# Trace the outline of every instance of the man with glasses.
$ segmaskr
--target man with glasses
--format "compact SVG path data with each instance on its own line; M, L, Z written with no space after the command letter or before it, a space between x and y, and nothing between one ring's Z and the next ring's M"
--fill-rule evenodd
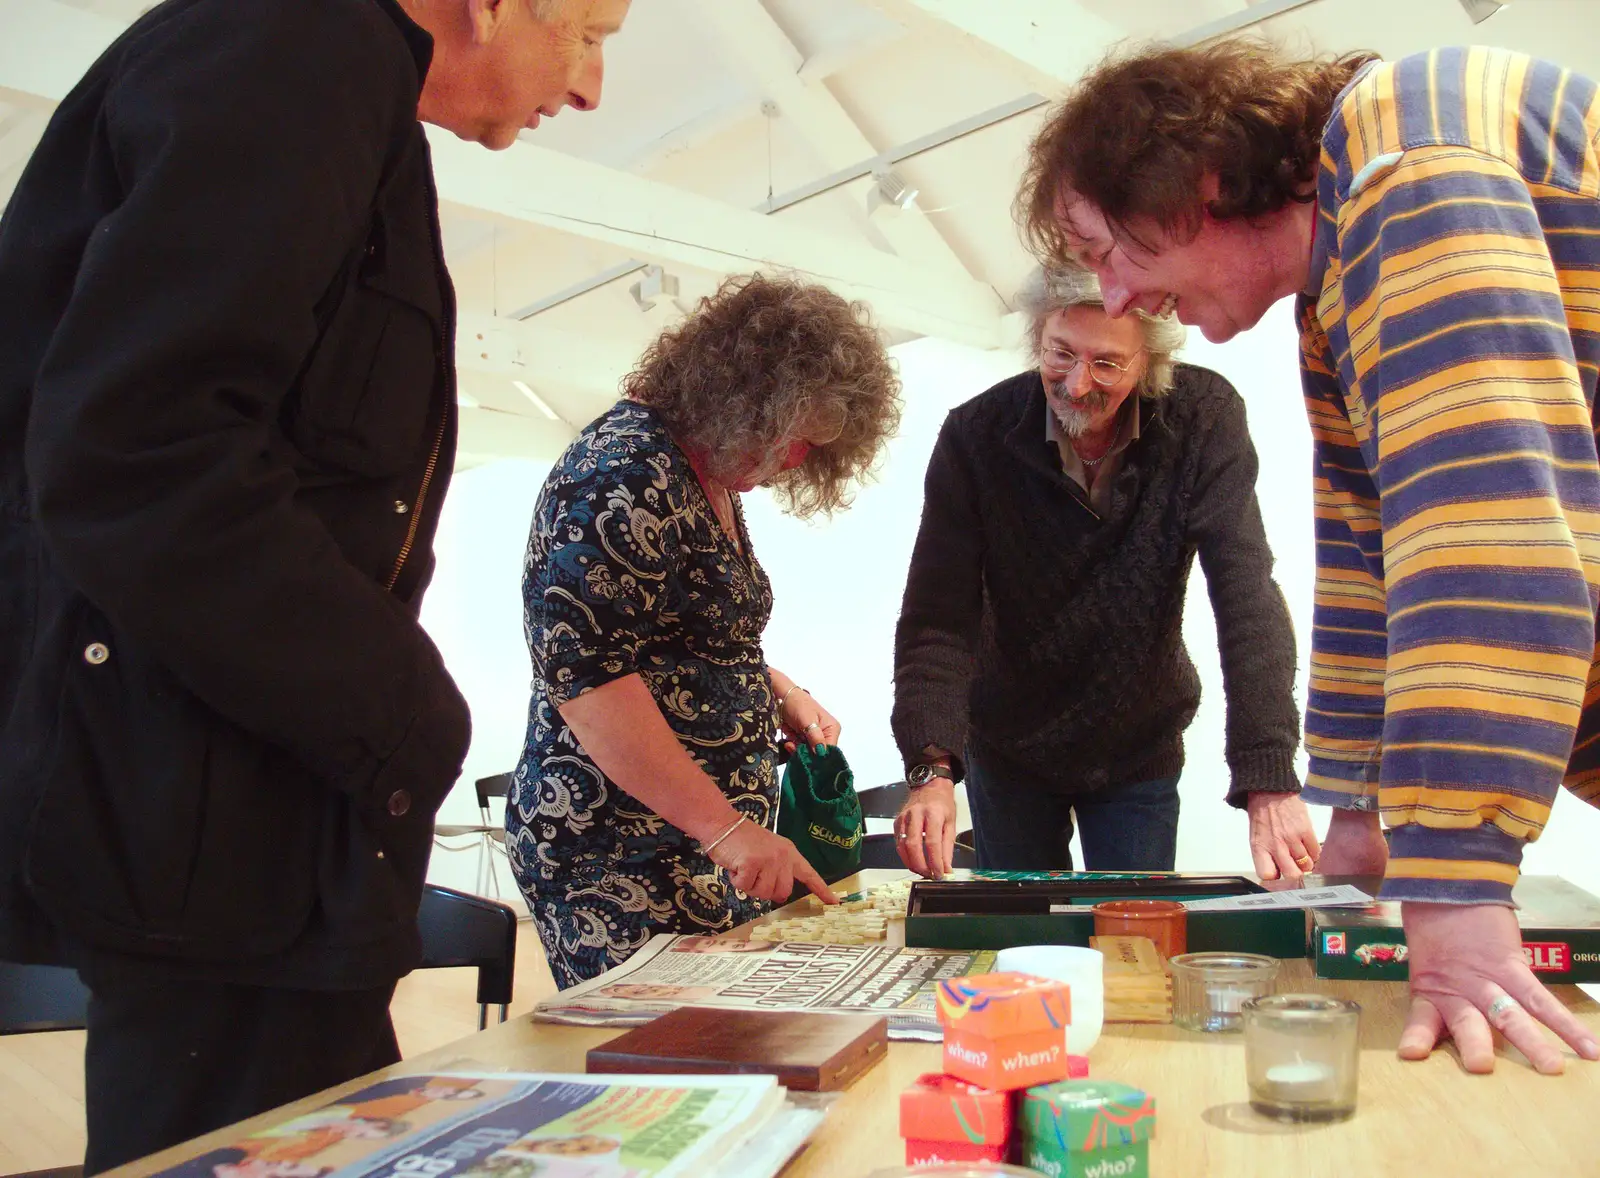
M1038 366L985 392L948 415L928 467L923 514L897 629L893 728L913 790L895 825L901 857L910 869L935 878L950 870L955 831L954 782L966 778L980 868L1014 870L1067 869L1075 824L1089 870L1171 870L1174 866L1184 731L1196 712L1201 684L1182 640L1182 614L1192 561L1198 553L1215 611L1227 699L1228 803L1247 810L1255 871L1264 879L1299 879L1320 854L1294 771L1299 722L1294 702L1295 643L1255 497L1257 462L1239 395L1220 375L1173 360L1185 330L1169 316L1108 317L1094 275L1079 269L1034 273L1021 295Z

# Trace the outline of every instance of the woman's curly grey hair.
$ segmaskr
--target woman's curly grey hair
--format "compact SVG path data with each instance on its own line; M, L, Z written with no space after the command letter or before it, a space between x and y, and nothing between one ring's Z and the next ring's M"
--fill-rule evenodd
M729 278L682 322L657 338L622 384L623 395L659 410L680 446L694 450L712 478L728 482L740 475L753 455L768 454L810 432L836 433L832 441L814 446L799 466L776 476L769 485L785 511L802 518L831 513L849 504L855 485L874 471L901 417L900 380L863 303L851 303L826 288L789 278L758 274Z
M1052 314L1077 306L1105 307L1100 285L1094 273L1083 268L1053 266L1049 268L1037 268L1029 275L1017 297L1018 309L1028 316L1029 358L1038 365L1046 322ZM1172 316L1152 316L1140 311L1134 311L1141 327L1148 363L1138 389L1140 396L1158 397L1166 393L1173 384L1175 355L1185 342L1187 329Z

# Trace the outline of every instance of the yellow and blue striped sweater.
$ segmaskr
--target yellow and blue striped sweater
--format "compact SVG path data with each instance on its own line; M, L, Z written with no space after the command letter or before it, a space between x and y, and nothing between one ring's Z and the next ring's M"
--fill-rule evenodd
M1600 349L1600 103L1595 82L1552 65L1496 49L1447 49L1365 68L1342 94L1324 133L1311 290L1300 302L1303 385L1313 432L1318 571L1306 742L1311 761L1306 799L1351 809L1378 806L1394 829L1385 898L1427 901L1508 903L1525 844L1539 835L1561 781L1588 801L1600 800L1600 673L1596 667L1596 604L1600 591L1600 477L1593 418Z

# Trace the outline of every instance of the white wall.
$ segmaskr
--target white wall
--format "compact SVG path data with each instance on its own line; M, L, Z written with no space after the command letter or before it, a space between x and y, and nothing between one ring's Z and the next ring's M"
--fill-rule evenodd
M443 824L480 824L473 783L479 778L513 770L522 749L529 695L530 667L522 632L521 577L525 544L533 507L549 468L549 463L505 460L455 474L436 541L438 567L423 608L422 623L438 645L472 709L473 739L461 779L438 815ZM430 871L434 883L518 900L517 888L501 855L494 855L495 874L480 879L480 863L487 863L481 841L461 836L444 841L462 850L450 851L436 844ZM502 811L496 802L491 820L498 824Z
M813 692L843 722L843 746L862 788L898 779L901 765L890 734L893 629L920 512L922 474L945 412L1022 367L1018 358L926 339L895 349L907 393L904 420L878 481L862 489L854 506L828 523L804 523L782 516L762 493L745 497L756 552L774 582L775 608L765 641L769 659ZM458 475L439 537L439 570L423 616L473 707L474 739L463 780L440 815L443 822L477 821L471 781L513 767L521 748L529 675L520 622L520 569L528 520L547 466L504 461ZM1212 346L1196 335L1184 355L1225 374L1243 394L1261 464L1258 492L1281 586L1295 622L1300 660L1298 699L1303 709L1314 569L1311 523L1310 440L1299 389L1291 308L1285 302L1254 331L1226 345ZM1185 623L1186 640L1204 684L1201 710L1188 733L1177 866L1190 870L1251 870L1244 815L1224 805L1223 696L1211 609L1197 563ZM1529 872L1562 874L1600 893L1600 861L1590 851L1600 835L1600 814L1562 794L1548 833L1526 856ZM477 855L436 853L433 877L440 882L472 888Z

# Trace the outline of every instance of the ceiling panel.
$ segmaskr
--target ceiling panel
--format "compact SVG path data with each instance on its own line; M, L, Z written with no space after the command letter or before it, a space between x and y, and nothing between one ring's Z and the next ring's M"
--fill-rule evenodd
M695 16L693 0L641 0L633 5L623 30L607 42L605 80L600 107L593 112L566 111L522 136L533 143L611 166L623 166L678 129L729 105L750 104L751 96L737 74L720 59L716 46Z

